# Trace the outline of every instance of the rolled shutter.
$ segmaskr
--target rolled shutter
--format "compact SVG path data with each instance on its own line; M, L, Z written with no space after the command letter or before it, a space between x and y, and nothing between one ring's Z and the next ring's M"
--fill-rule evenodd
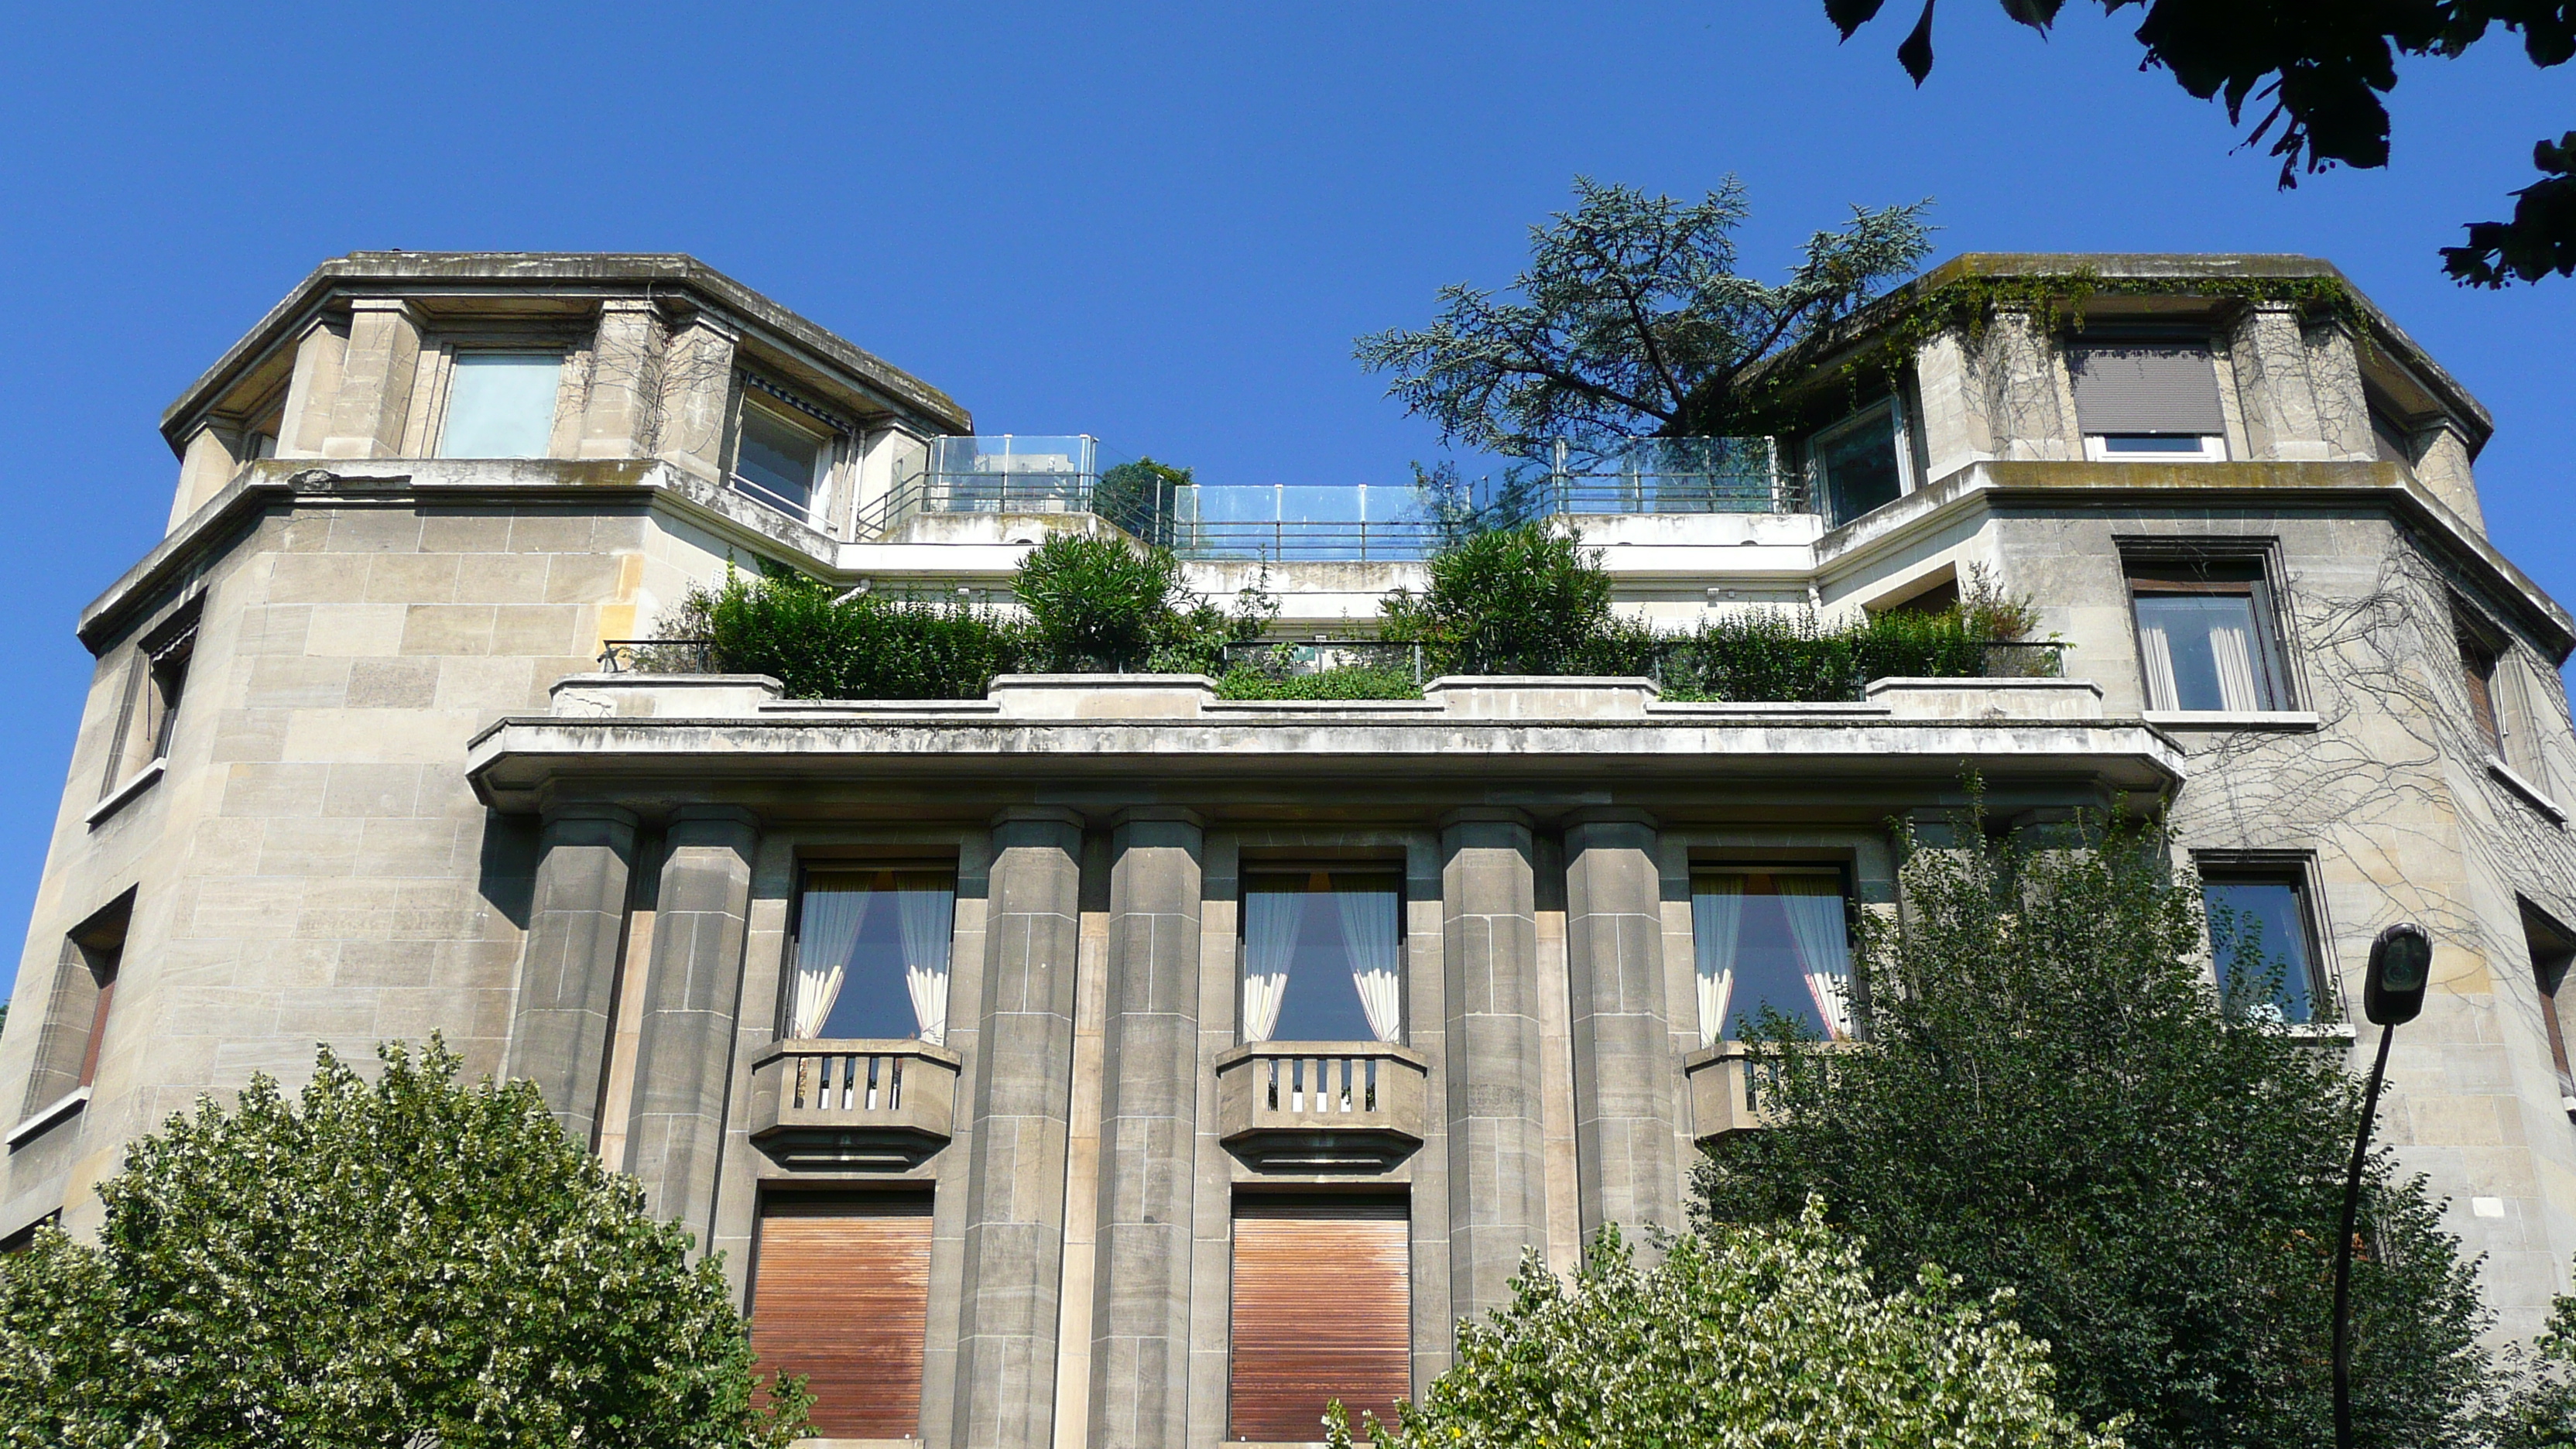
M2080 429L2087 434L2219 435L2225 431L2211 355L2206 346L2163 344L2081 346L2068 353Z
M919 1435L932 1218L929 1199L909 1197L773 1199L763 1205L754 1279L751 1340L762 1374L806 1375L815 1398L811 1433L823 1437L900 1438Z
M1230 1439L1310 1443L1324 1438L1320 1423L1329 1402L1340 1399L1357 1431L1364 1410L1389 1423L1410 1394L1411 1324L1408 1215L1403 1203L1302 1202L1240 1203L1233 1224Z

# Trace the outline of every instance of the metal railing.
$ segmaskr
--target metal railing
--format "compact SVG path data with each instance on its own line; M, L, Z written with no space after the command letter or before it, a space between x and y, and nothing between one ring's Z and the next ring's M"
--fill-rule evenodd
M635 639L631 640L605 640L597 662L601 673L707 674L716 672L713 639Z
M1427 662L1424 644L1376 639L1338 639L1322 637L1309 641L1231 643L1222 647L1226 668L1244 667L1275 678L1310 676L1337 669L1362 668L1408 675L1417 686L1425 680Z
M1419 686L1438 664L1419 642L1319 636L1303 641L1264 641L1225 645L1224 658L1228 668L1244 667L1277 678L1308 676L1338 669L1362 668L1407 675ZM1693 684L1709 673L1700 642L1685 636L1632 645L1620 651L1630 657L1605 659L1592 667L1599 674L1641 674L1660 685ZM1971 680L2062 678L2066 643L2051 641L1990 641L1980 645L1979 672L1936 675ZM1862 700L1872 676L1856 670L1842 699Z

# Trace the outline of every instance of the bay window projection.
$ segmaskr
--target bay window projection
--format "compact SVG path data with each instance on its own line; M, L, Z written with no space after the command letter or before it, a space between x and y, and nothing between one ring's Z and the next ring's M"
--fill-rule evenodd
M1232 1225L1228 1438L1273 1443L1310 1443L1320 1438L1320 1422L1331 1401L1343 1403L1356 1437L1365 1411L1390 1424L1410 1394L1411 1315L1408 1207L1403 1201L1286 1198L1238 1201Z
M562 361L561 354L522 352L461 352L454 355L438 455L447 458L541 458L548 455L555 416Z
M1314 871L1247 875L1243 898L1243 973L1241 1031L1243 1041L1401 1041L1403 1032L1402 987L1401 881L1395 874Z
M945 869L809 869L799 893L784 1035L797 1040L892 1039L911 1037L938 1044L946 1033L956 877Z
M2068 368L2087 457L2095 461L2225 461L2225 427L2211 351L2206 344L2136 341L2081 346L2068 350Z
M2267 594L2255 564L2196 567L2182 565L2133 567L2130 579L2148 709L2180 711L2266 712L2289 708Z
M760 1375L805 1375L814 1398L809 1433L830 1438L911 1439L919 1436L932 1224L931 1200L927 1195L851 1194L838 1196L773 1196L762 1203L754 1263L749 1335Z
M2231 1012L2298 1025L2316 1021L2323 990L2316 969L2318 951L2303 875L2296 867L2257 869L2212 866L2201 868L2203 903L2208 914L2220 992Z
M1854 1031L1852 970L1847 902L1841 872L1831 868L1767 868L1693 873L1692 906L1699 1016L1704 1047L1739 1039L1766 1009L1795 1021L1818 1040L1850 1040Z

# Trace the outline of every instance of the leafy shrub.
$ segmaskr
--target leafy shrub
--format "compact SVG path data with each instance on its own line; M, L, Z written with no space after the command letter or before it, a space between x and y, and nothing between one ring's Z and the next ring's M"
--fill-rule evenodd
M1179 558L1166 548L1137 546L1116 537L1056 534L1026 555L1013 588L1029 615L1034 657L1039 667L1066 672L1138 670L1155 673L1223 673L1225 645L1255 639L1277 606L1262 589L1248 591L1233 613L1222 610L1187 588Z
M1317 700L1420 699L1422 691L1408 670L1363 666L1346 666L1305 674L1275 675L1255 669L1236 667L1218 679L1218 697L1235 700Z
M1439 672L1478 674L1555 674L1596 672L1596 666L1644 638L1644 630L1613 617L1610 606L1611 585L1598 549L1585 550L1572 532L1551 519L1515 527L1471 534L1428 560L1429 585L1419 598L1400 589L1380 605L1385 636L1423 643L1437 660Z
M693 590L663 628L679 636L709 639L718 672L768 674L780 680L788 697L804 699L982 699L995 675L1019 669L1030 650L1026 627L996 611L968 606L884 599L865 592L843 596L827 584L785 572L753 581L729 569L719 587Z
M1874 1289L1860 1244L1834 1234L1814 1205L1789 1223L1677 1238L1658 1265L1641 1270L1613 1226L1596 1239L1574 1284L1565 1287L1534 1254L1524 1259L1511 1304L1482 1325L1461 1324L1454 1367L1432 1383L1419 1410L1400 1410L1401 1428L1373 1435L1383 1449L1501 1449L1505 1446L1580 1445L1597 1449L1670 1449L1674 1446L1798 1446L1802 1449L1877 1449L1881 1446L2019 1446L2023 1449L2118 1449L2117 1424L2093 1434L2053 1402L2048 1348L2004 1317L2010 1295L1970 1301L1939 1270L1924 1265L1907 1288L1883 1295ZM1347 1449L1352 1440L1338 1403L1327 1414L1327 1443Z
M529 1082L458 1086L458 1059L434 1039L416 1062L399 1048L380 1049L385 1068L371 1084L324 1048L312 1082L292 1101L260 1074L229 1110L208 1099L130 1146L123 1168L97 1188L107 1213L95 1247L43 1228L30 1249L0 1262L0 1433L8 1444L144 1449L205 1445L353 1449L434 1444L459 1449L616 1445L644 1449L781 1449L801 1431L810 1399L799 1383L779 1385L772 1407L758 1407L751 1348L717 1256L689 1265L687 1233L646 1213L641 1189L568 1139Z

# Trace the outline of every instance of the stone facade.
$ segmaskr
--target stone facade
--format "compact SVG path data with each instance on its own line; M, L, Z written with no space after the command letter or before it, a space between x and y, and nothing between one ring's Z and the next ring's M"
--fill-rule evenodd
M2558 674L2576 632L2485 536L2468 463L2491 425L2476 404L2367 303L2325 316L2195 281L2331 277L2299 258L1969 258L1925 279L2074 270L2171 285L2108 301L2089 336L2206 337L2226 461L2106 461L2065 364L2069 336L2034 308L1921 340L1897 385L1907 486L1868 513L1589 517L1626 611L1679 628L1707 612L1786 602L1841 617L1990 572L2068 645L2066 679L1886 680L1838 705L1668 703L1646 680L1440 679L1417 701L1229 703L1196 678L1018 676L977 702L789 701L766 679L600 671L603 644L650 635L689 586L769 559L849 585L992 597L1045 529L1107 527L1081 513L888 515L898 481L969 418L940 393L683 257L358 255L325 265L186 393L163 422L182 469L168 537L82 616L98 660L0 1054L0 1088L23 1092L0 1178L0 1235L52 1216L86 1231L125 1142L204 1093L438 1031L472 1068L533 1078L562 1120L724 1259L747 1298L765 1194L907 1185L932 1197L920 1438L953 1446L1194 1445L1228 1438L1232 1214L1246 1194L1359 1195L1406 1205L1415 1392L1446 1364L1454 1319L1498 1306L1526 1247L1567 1268L1590 1232L1677 1221L1698 1137L1734 1124L1694 973L1693 870L1755 861L1835 870L1858 909L1894 909L1891 820L1957 806L1970 769L2007 820L2117 804L2167 811L2203 864L2257 863L2305 882L2327 994L2354 1001L2369 939L2395 919L2423 921L2439 942L2432 1003L2396 1044L2384 1130L2450 1205L2507 1333L2529 1332L2576 1254L2576 1143L2533 962L2539 932L2576 923L2576 744ZM862 1045L910 1072L906 1106L838 1140L790 1096L802 1046L782 1042L803 871L936 860L956 885L943 1040ZM1246 1040L1246 880L1277 870L1368 870L1401 881L1400 1039L1296 1045ZM2281 678L2265 709L2169 710L2142 664L2131 577L2172 560L2216 560L2269 591ZM437 457L461 353L498 346L561 359L555 410L524 460ZM807 507L787 511L737 486L742 411L784 400L830 435ZM1415 563L1274 564L1283 638L1353 627ZM1323 1120L1247 1085L1301 1053L1373 1073L1365 1123ZM2460 638L2492 654L2491 735L2466 691ZM116 984L91 1066L84 1038L105 952ZM1193 581L1229 594L1253 566L1206 559Z

